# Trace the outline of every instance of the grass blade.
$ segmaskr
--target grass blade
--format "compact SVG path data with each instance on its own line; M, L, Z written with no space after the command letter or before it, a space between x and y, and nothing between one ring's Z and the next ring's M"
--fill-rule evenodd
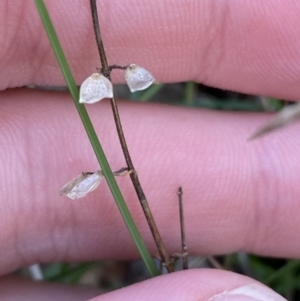
M43 0L34 0L52 47L71 94L74 102L86 131L97 158L107 182L113 196L129 231L135 243L146 266L150 275L153 277L159 275L159 272L152 259L128 209L123 197L117 184L112 171L107 160L90 119L84 105L78 103L79 96L79 92L61 46L47 10Z

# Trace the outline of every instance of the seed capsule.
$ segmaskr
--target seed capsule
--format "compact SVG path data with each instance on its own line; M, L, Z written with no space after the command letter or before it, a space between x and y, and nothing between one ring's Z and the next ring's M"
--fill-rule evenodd
M68 197L73 200L84 197L85 196L90 192L96 189L100 183L101 179L103 178L103 174L101 170L98 171L94 173L83 173L70 181L60 189L60 195L64 195Z
M112 98L113 96L113 88L112 84L109 79L107 79L104 75L97 73L93 73L92 75L85 80L82 84L80 88L80 94L79 103L84 103L91 104L99 101L105 98Z
M127 68L125 74L125 79L129 88L131 92L133 92L146 89L147 88L152 85L155 81L154 77L153 76L149 71L142 67L138 66L134 64L130 64Z

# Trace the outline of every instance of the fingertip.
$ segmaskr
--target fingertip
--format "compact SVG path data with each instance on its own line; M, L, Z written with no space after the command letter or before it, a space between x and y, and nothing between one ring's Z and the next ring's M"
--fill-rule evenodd
M223 297L224 291L226 293L225 297L227 301L234 300L285 301L282 297L267 287L247 277L226 271L207 269L196 269L178 272L161 276L109 293L92 299L89 301L96 301L141 300L145 301L150 300L172 300L177 301L182 300L199 301L218 300Z

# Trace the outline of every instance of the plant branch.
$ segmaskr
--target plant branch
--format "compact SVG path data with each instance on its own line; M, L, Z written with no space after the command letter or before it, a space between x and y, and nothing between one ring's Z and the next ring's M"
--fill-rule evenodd
M152 277L157 276L159 272L152 259L128 209L108 162L102 148L88 114L84 106L78 102L79 96L79 92L73 76L59 41L48 12L43 0L35 0L35 3L47 34L53 50L71 94L75 105L95 153L106 179L109 187L127 227L134 241L136 246L140 253L149 272Z
M180 220L181 238L181 251L183 270L188 269L188 256L186 243L185 232L184 220L183 207L183 202L182 198L183 192L181 187L180 186L178 190L179 206Z
M111 98L110 100L118 135L127 165L128 169L133 171L130 175L130 177L143 210L148 223L161 258L164 264L169 272L173 272L174 270L167 253L152 214L147 200L143 190L131 159L123 131L119 114L117 104L115 98ZM97 9L96 0L90 0L90 4L94 30L95 36L96 41L102 66L101 71L103 75L110 79L110 73L113 68L110 68L108 64L102 39L100 31Z
M98 18L97 9L96 0L94 1L90 0L90 5L92 14L93 26L97 45L101 63L103 71L107 70L108 68L108 64L105 52L101 34L100 31L99 19Z

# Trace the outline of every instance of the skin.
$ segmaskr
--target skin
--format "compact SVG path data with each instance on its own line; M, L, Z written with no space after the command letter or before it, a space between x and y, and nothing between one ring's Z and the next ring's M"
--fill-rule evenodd
M27 90L18 88L28 84L45 85L65 85L32 0L16 1L1 1L0 6L0 102L0 184L1 198L0 221L0 272L3 277L0 281L0 290L6 294L7 300L24 300L24 291L30 296L28 300L46 300L45 295L55 294L55 300L84 300L101 293L63 289L59 286L37 284L4 276L17 268L37 262L74 261L97 259L130 259L139 257L105 182L86 198L75 202L59 196L58 192L62 185L81 172L99 168L70 96L66 93ZM177 253L180 244L176 192L178 186L183 186L184 192L187 243L190 254L221 254L229 252L244 251L268 256L299 257L300 242L297 230L300 226L299 215L299 124L251 143L245 140L255 129L270 119L267 114L225 113L149 104L134 104L120 100L119 105L124 129L132 157L168 251ZM105 0L98 3L104 40L109 62L124 65L133 62L151 70L159 82L171 82L193 80L212 86L242 92L297 100L300 92L299 1L259 1L246 0L214 1L177 1L175 5L169 5L172 1L126 1L126 6L120 2ZM150 280L123 290L97 297L95 300L135 300L154 292L155 300L166 299L165 288L180 292L183 300L206 300L213 295L255 281L245 277L215 270L183 272ZM65 0L46 3L78 84L91 74L99 64L90 19L88 1ZM113 170L124 167L124 161L117 140L109 103L104 101L88 108ZM124 177L118 181L139 228L152 254L156 254L155 248L129 180ZM123 74L117 71L113 82L121 82Z

